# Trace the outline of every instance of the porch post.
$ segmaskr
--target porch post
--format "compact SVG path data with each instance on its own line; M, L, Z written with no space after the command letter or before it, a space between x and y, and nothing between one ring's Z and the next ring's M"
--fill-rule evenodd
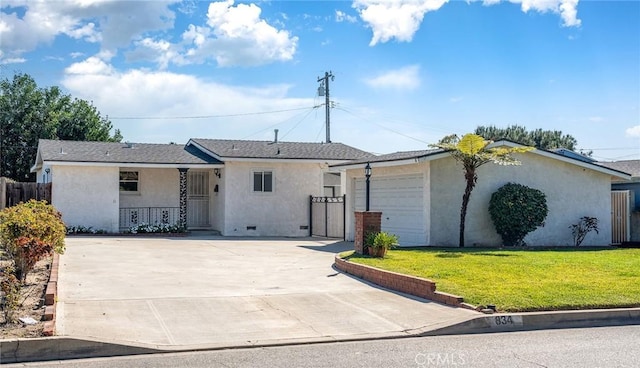
M187 223L187 174L188 168L178 168L179 172L179 219L180 225L186 229Z

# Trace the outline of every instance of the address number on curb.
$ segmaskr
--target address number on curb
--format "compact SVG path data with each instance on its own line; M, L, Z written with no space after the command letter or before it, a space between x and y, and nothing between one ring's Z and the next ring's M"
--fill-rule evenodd
M489 316L490 323L492 327L497 327L501 328L508 327L523 326L523 320L522 316L516 315L499 315L490 317Z

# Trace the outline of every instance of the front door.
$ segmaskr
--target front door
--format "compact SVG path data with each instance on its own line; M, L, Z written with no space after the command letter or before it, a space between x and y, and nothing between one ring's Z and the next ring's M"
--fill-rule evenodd
M210 227L209 185L209 171L193 171L189 170L187 177L187 226L190 228L203 228Z

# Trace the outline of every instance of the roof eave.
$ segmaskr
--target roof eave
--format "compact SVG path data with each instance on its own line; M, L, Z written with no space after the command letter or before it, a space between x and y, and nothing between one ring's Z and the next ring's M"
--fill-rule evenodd
M38 171L38 170L42 168L43 162L40 149L40 145L38 145L38 147L36 155L36 160L34 164L30 169L30 173L34 173Z
M195 147L204 153L220 161L224 162L227 158L216 153L208 149L193 139L189 139L189 140L185 145L185 147L191 145Z
M122 162L104 162L82 161L55 161L43 161L43 165L45 164L51 166L75 166L88 167L92 166L97 167L116 167L139 168L185 168L189 169L191 168L195 169L210 168L212 169L217 168L224 168L224 164L202 163L144 163Z
M372 168L379 167L401 166L406 165L430 161L448 156L449 156L449 152L443 151L441 152L436 152L424 155L417 155L413 157L398 159L392 159L380 161L363 161L359 160L355 163L348 163L334 165L330 168L330 172L338 172L343 170L358 169L369 163ZM375 160L375 157L371 158Z
M283 158L285 157L280 158L240 157L224 157L224 162L260 162L283 163L290 163L294 162L301 163L313 163L326 164L333 165L343 163L350 161L351 160L339 159L334 159L312 158Z

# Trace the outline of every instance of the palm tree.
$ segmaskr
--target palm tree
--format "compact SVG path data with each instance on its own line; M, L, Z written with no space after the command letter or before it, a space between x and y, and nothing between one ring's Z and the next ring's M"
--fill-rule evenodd
M452 135L445 137L438 143L431 146L449 151L452 157L463 166L466 185L462 199L462 203L460 217L459 242L459 247L464 247L464 235L466 214L471 194L477 182L478 177L477 173L477 169L484 164L491 162L501 165L518 165L521 163L513 157L512 153L523 153L532 150L532 147L487 147L493 141L485 140L482 136L470 133L465 135L461 139L456 135Z

